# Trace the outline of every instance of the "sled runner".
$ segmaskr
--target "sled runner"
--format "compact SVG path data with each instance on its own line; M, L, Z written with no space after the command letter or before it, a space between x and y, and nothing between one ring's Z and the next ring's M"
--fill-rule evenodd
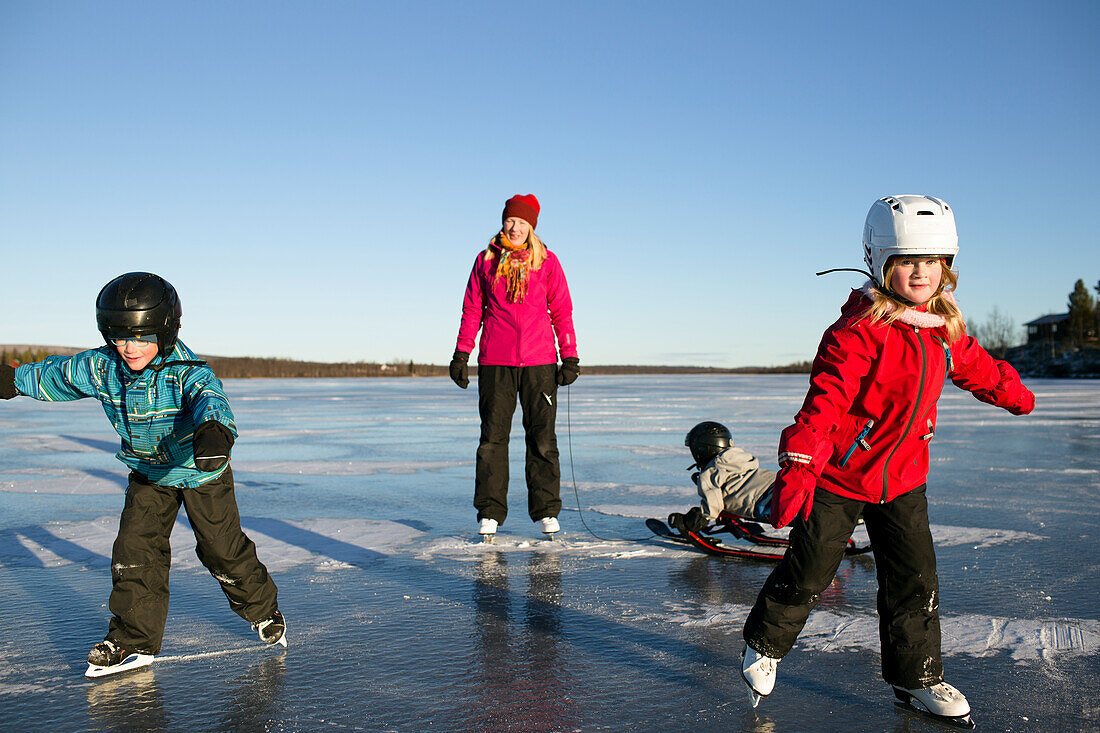
M757 560L776 561L782 557L783 548L774 548L770 550L756 550L725 545L718 541L706 535L689 532L682 534L673 530L664 522L658 519L651 518L646 520L646 526L659 537L684 545L692 547L707 554L734 557Z
M759 560L778 561L789 544L787 538L768 535L760 524L740 518L723 511L716 522L698 532L682 530L679 526L674 530L670 525L676 526L679 515L675 514L670 515L668 524L657 519L646 519L646 526L658 536L683 544L691 546L708 554ZM727 533L738 539L747 541L760 549L747 548L723 543L713 535ZM868 553L871 549L870 545L859 546L850 537L844 554L852 556Z

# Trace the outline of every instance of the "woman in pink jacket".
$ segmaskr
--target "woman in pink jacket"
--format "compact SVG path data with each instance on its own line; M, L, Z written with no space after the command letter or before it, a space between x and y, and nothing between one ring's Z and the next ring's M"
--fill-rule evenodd
M474 505L478 512L479 532L489 543L507 516L508 448L510 428L518 397L522 410L526 441L526 475L529 515L548 536L559 531L560 471L555 430L557 386L572 384L580 373L572 315L572 304L567 283L558 259L535 234L540 207L535 195L515 195L506 202L502 215L502 227L485 250L477 255L466 287L456 348L450 366L450 376L461 389L468 387L468 360L479 330L478 379L481 426L480 444L477 450Z

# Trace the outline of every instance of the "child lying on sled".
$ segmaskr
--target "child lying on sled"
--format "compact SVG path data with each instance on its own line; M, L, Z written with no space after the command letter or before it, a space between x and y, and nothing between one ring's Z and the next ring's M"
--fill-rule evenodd
M776 474L772 471L760 468L758 459L748 452L734 445L731 433L723 424L707 421L696 425L686 435L685 444L690 450L694 463L690 468L698 469L691 475L701 498L701 506L694 507L684 514L675 513L669 516L669 524L678 531L698 532L719 520L722 513L757 522L769 523L772 489Z
M787 538L767 534L759 523L770 524L773 489L776 473L759 467L759 460L750 453L734 445L730 431L721 423L706 421L693 426L684 439L695 462L690 468L699 469L691 475L701 498L701 504L683 513L671 513L668 518L668 525L681 534L694 533L698 541L701 533L729 532L735 536L760 545L788 546ZM845 551L847 555L863 554L871 550L869 545L859 546L850 538ZM718 551L723 548L720 542L703 541L712 550Z

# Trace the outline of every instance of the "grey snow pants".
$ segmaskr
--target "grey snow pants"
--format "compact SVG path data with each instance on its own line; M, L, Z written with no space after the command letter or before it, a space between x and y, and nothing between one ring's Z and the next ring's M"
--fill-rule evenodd
M200 561L219 582L232 610L251 624L268 618L277 607L277 590L265 567L258 559L255 545L243 532L235 499L232 472L228 467L220 477L197 488L166 487L154 484L138 473L131 472L118 532L112 551L112 589L108 606L113 615L106 638L129 651L153 654L159 653L168 609L171 551L169 540L179 509L183 505L197 541L196 553Z

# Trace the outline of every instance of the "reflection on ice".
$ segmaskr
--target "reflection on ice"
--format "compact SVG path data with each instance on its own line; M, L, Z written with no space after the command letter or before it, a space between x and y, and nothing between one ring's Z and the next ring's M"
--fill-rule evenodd
M456 729L472 731L496 730L539 731L567 729L578 722L572 672L567 660L563 659L561 571L557 555L531 552L524 561L496 549L481 554L477 560L472 590L477 662L480 670L474 678L478 682ZM521 597L512 591L513 576L526 576L526 593ZM518 561L520 566L510 573L509 564Z

